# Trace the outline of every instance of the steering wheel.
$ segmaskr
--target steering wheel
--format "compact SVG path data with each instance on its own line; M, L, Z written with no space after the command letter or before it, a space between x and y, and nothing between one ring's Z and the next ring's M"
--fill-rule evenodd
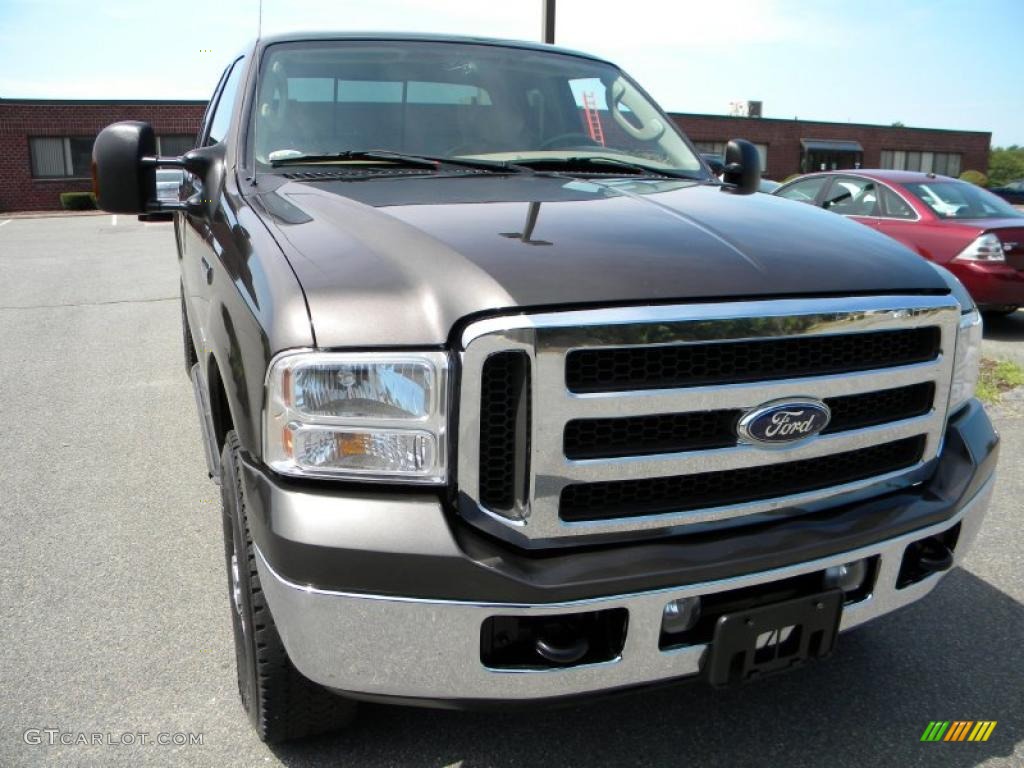
M591 146L600 146L600 144L587 134L575 132L571 132L558 135L543 142L540 147L542 150L560 148L567 148L580 145Z

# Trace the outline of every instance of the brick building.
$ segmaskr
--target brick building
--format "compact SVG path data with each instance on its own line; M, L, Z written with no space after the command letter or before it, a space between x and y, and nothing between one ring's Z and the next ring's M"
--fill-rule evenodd
M722 154L729 138L743 138L757 144L762 154L762 169L765 177L780 181L793 174L825 169L880 168L932 171L946 175L956 176L969 169L987 172L991 133L980 132L750 117L740 117L679 113L670 113L701 152Z
M92 144L99 131L108 124L121 120L142 120L152 124L158 139L158 149L165 154L179 154L193 146L206 103L202 101L125 100L116 101L0 99L0 211L60 209L60 192L91 190L90 168Z
M133 119L151 122L158 137L158 150L165 155L181 154L193 145L205 107L205 101L120 100L116 101L0 99L0 211L60 209L60 192L91 190L90 165L92 142L99 131L113 121ZM672 113L673 117L702 152L722 154L729 138L745 138L757 144L762 154L764 176L779 181L795 173L828 168L882 167L928 170L955 176L967 168L987 172L990 133L761 118Z

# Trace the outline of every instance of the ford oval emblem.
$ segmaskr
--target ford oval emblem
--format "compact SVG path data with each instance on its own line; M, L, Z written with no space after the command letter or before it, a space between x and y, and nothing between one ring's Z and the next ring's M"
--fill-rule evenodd
M831 416L829 408L820 401L808 398L780 400L764 404L748 412L739 422L737 432L741 442L763 445L781 445L793 443L813 436L821 432L829 423Z

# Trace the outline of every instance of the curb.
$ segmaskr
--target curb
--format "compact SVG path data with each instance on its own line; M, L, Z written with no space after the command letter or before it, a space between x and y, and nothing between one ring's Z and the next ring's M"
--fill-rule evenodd
M106 212L98 210L82 211L61 211L39 211L17 212L0 212L0 219L24 219L47 218L66 218L96 216L112 215Z

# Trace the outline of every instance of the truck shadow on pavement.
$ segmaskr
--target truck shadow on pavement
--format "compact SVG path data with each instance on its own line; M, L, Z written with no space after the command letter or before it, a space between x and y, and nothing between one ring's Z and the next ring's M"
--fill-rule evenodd
M988 315L984 317L984 337L991 340L1004 341L1024 340L1024 310L1020 310L1010 315L1002 316Z
M366 705L350 732L273 748L278 758L292 768L323 765L527 766L532 765L663 765L667 766L816 765L840 766L934 764L972 767L992 758L1013 756L1015 743L1024 738L1024 605L968 572L957 569L922 602L840 637L836 655L800 670L736 689L713 690L700 683L614 697L579 706L513 712L457 712ZM998 720L988 743L921 743L920 737L931 720Z

